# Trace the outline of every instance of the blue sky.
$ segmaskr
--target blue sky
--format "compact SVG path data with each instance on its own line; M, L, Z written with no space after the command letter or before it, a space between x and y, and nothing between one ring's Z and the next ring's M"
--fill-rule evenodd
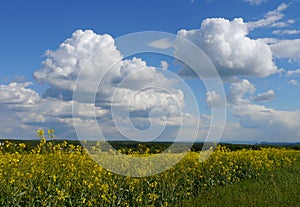
M92 51L80 53L82 47L91 50L98 47L102 42L115 40L127 34L146 31L158 31L170 33L177 37L188 39L202 49L212 61L223 82L225 96L215 91L208 91L199 78L189 74L190 69L175 61L174 58L155 54L143 54L127 57L110 75L109 82L126 79L125 75L140 69L146 70L136 73L137 77L125 80L126 87L116 90L119 113L123 111L121 99L138 92L145 82L164 88L167 93L155 90L138 93L139 98L135 101L131 112L134 116L131 121L141 130L149 128L149 112L160 107L163 112L154 113L154 131L164 125L160 121L167 119L166 129L160 139L174 139L180 127L176 121L182 106L181 117L184 123L185 139L192 136L191 129L196 127L200 118L200 130L197 136L199 140L205 139L211 119L211 104L218 108L226 107L220 103L226 99L227 119L221 141L270 142L300 142L300 131L298 125L300 118L300 99L299 95L300 85L300 18L299 13L300 1L254 0L237 0L223 1L219 0L167 1L13 1L0 2L0 24L1 28L0 41L0 115L8 118L0 122L0 137L13 138L17 137L30 138L35 136L35 131L40 128L54 128L58 137L76 137L72 119L71 87L75 81L81 68L74 68L72 61L85 62ZM105 85L97 93L99 103L96 117L105 137L109 139L124 138L125 134L121 135L111 117L111 108L106 105L110 97L106 91L115 91L115 85ZM90 123L89 111L84 111L77 117L86 136L97 136ZM188 94L180 95L184 87L182 80L190 87L198 103L199 117L189 103ZM115 56L104 56L104 60L123 56L112 44L106 50ZM124 122L119 122L132 137L139 137L129 127L127 121L121 117ZM153 48L163 49L165 42L158 38ZM172 72L174 76L160 70L161 61L165 61L166 70ZM87 109L93 105L79 101L80 108ZM179 103L165 101L177 96ZM67 44L74 49L70 53L62 43ZM101 70L107 62L103 61L103 65L97 65ZM91 79L96 74L86 73ZM176 47L177 53L185 48ZM175 84L173 79L181 80ZM173 48L172 44L164 49ZM195 59L199 57L190 55Z

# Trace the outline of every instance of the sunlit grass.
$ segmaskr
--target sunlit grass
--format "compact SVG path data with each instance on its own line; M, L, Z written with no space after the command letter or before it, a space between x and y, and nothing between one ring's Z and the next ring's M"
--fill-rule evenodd
M193 198L184 202L184 206L222 206L255 206L255 207L259 206L264 207L268 206L293 207L300 206L300 198L299 194L300 190L300 159L298 161L287 167L278 168L269 173L265 173L259 178L254 180L247 178L233 184L224 186L219 186L214 189L198 195L198 198Z

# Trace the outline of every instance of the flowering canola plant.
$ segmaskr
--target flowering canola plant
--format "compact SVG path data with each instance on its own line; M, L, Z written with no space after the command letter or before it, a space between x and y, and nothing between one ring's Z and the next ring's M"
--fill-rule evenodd
M188 152L182 161L165 172L147 177L137 178L115 174L107 170L95 163L81 146L75 146L66 142L55 144L51 142L46 142L45 134L42 130L37 132L41 140L38 146L29 152L25 152L26 145L21 143L14 147L15 151L11 152L13 144L7 141L0 145L0 206L171 206L178 205L181 201L192 198L216 186L227 185L245 178L255 179L266 173L271 174L275 168L288 167L300 158L300 152L295 150L268 148L263 148L259 150L245 150L231 151L223 147L218 147L209 158L200 163L199 158L201 152ZM161 157L167 161L176 154L171 152ZM53 135L55 131L48 131L48 138Z

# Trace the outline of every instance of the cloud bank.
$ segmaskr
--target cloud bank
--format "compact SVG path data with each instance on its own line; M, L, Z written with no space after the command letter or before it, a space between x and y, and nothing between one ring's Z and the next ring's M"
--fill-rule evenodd
M117 122L126 128L130 124L124 117L125 112L130 113L130 122L139 130L147 130L153 124L157 127L167 125L167 132L165 136L174 137L181 122L185 124L184 131L187 137L192 129L199 120L187 107L189 99L184 91L179 87L179 81L174 77L167 74L173 63L162 60L160 64L162 71L150 65L144 60L140 58L127 58L123 56L116 46L114 38L107 34L99 35L90 30L77 30L55 50L46 51L45 58L40 67L34 74L34 78L40 83L48 86L47 90L41 94L34 90L31 82L25 82L21 80L4 85L0 85L0 115L7 118L0 125L1 136L7 136L32 137L32 132L41 127L54 128L61 136L74 138L76 134L73 126L72 111L72 105L76 104L78 110L76 119L80 125L81 129L89 132L88 136L94 136L98 132L90 126L98 124L105 135L115 138L125 138L118 131L112 117L112 107L118 110ZM282 35L296 35L299 30L291 30L284 28L295 23L293 19L286 20L283 13L290 5L283 3L256 21L246 22L241 18L230 20L223 18L209 18L202 21L200 28L192 29L183 29L177 32L177 38L186 38L202 49L216 67L219 74L228 86L227 91L228 110L231 120L227 123L223 137L224 141L228 140L275 141L300 141L300 133L298 125L300 119L300 114L299 110L288 111L275 109L260 104L278 98L278 94L272 89L257 94L255 85L248 80L251 77L258 79L267 77L283 71L276 64L277 60L294 62L300 59L300 44L299 39L283 39ZM189 53L179 44L168 39L160 39L147 44L151 47L163 49L173 48L194 58L199 58ZM211 105L222 106L222 97L215 91L208 91L203 94L208 110ZM298 69L285 71L283 78L294 78L290 80L284 80L286 85L299 86L299 81L295 78L300 74ZM250 34L254 30L263 28L273 29L273 38L252 38ZM201 114L201 122L199 137L205 137L211 120L209 115ZM181 67L179 74L183 76L196 77L192 70L181 62ZM83 99L73 100L73 91L82 91ZM244 0L252 4L259 5L267 1L259 0ZM95 95L95 102L85 99L85 95L93 94ZM75 83L80 73L83 78ZM280 39L276 39L276 35L281 35Z
M139 58L124 59L122 55L115 45L114 40L109 34L99 35L90 30L73 32L72 36L59 45L57 49L53 51L48 50L45 54L45 59L38 70L34 73L34 77L38 82L49 86L45 92L40 95L29 87L31 83L12 83L0 86L1 104L11 111L19 111L11 118L18 120L19 125L25 127L19 130L21 135L26 130L40 127L55 128L62 136L75 138L76 134L73 126L72 111L72 105L76 103L76 121L82 129L88 132L87 136L95 136L97 129L90 127L94 125L101 125L104 134L113 139L124 138L122 134L118 133L113 119L117 119L125 127L130 128L130 124L141 130L145 130L152 125L154 126L179 127L181 122L190 123L191 119L195 124L198 118L184 111L186 94L178 86L178 80L166 75L168 71L164 72L148 65L145 61ZM74 90L82 92L82 99L73 100L73 94ZM94 93L95 102L85 99L85 95ZM168 63L162 60L161 64L164 69L168 69ZM112 106L118 112L116 117L112 117ZM130 114L130 120L125 121L125 112ZM1 110L1 114L6 114L6 110ZM77 81L80 73L82 78ZM187 139L189 130L185 129L187 133ZM96 85L97 91L93 91ZM24 137L29 135L25 132Z

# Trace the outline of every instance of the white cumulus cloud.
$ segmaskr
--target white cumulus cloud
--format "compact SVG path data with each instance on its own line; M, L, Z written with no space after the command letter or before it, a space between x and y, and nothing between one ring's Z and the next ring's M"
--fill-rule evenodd
M73 91L74 87L74 83L80 71L81 71L87 60L96 50L100 54L97 58L97 65L86 70L84 70L84 75L88 76L91 84L95 74L104 73L111 65L117 63L122 57L119 51L117 50L112 37L108 35L96 35L92 30L81 31L83 30L78 30L73 33L71 38L69 38L62 43L57 50L53 51L48 50L45 54L46 58L43 62L41 68L34 73L34 78L40 82L49 84L51 89L62 92L67 91ZM58 95L56 94L46 94L49 95ZM88 87L89 83L84 85Z
M114 131L109 132L117 137L122 137L114 126L113 118L119 120L122 125L129 128L132 121L137 126L144 126L149 125L149 115L155 115L155 122L151 124L154 126L163 125L163 122L168 125L180 125L180 116L184 113L186 117L190 114L184 112L185 100L185 96L182 90L174 88L179 80L173 79L169 76L165 76L166 70L161 71L154 67L148 66L146 62L139 58L125 59L117 48L112 37L106 34L102 35L97 34L89 30L84 31L78 30L73 33L71 37L66 40L54 51L47 51L45 55L45 60L42 64L40 69L34 73L34 77L41 83L46 83L50 86L43 95L44 100L40 106L44 112L40 119L41 123L46 123L51 117L51 122L62 122L68 125L72 116L70 106L74 101L76 106L76 123L81 123L85 126L89 126L89 121L93 121L93 105L95 101L97 117L106 131L110 129ZM169 47L169 40L158 41L150 45L155 46L163 42L164 47ZM81 97L72 102L72 96L75 89ZM51 102L63 101L60 107L53 108ZM167 61L162 61L162 68L167 69L168 65ZM117 111L116 117L112 117L112 110ZM129 121L125 119L129 112L131 119ZM25 123L32 123L32 119L28 119ZM89 99L91 93L95 99ZM156 113L158 109L164 113ZM47 102L51 106L45 107ZM76 88L74 87L77 80ZM49 114L53 114L52 118Z
M254 85L247 80L245 79L242 80L237 82L235 82L231 83L230 90L228 96L228 101L233 104L236 105L243 105L249 103L249 98L246 98L245 95L250 94L248 95L253 95L256 89Z
M122 101L125 103L119 103L121 106L127 104L127 100L136 94L136 91L149 87L154 87L164 88L172 92L171 88L175 84L174 80L166 78L163 74L158 72L155 67L147 66L146 62L138 58L134 58L129 60L122 60L122 55L117 49L111 36L107 35L99 35L89 30L84 31L78 30L73 33L72 37L63 42L56 51L47 51L46 55L46 59L39 70L34 73L34 77L39 81L43 83L48 83L50 87L43 96L49 97L63 98L63 100L70 100L74 88L74 84L80 71L82 79L77 80L77 86L79 86L81 91L88 93L93 93L92 89L97 87L99 82L96 100L98 100L98 106L109 106L113 95L121 97L114 97L114 101ZM97 52L97 57L92 61L90 56ZM88 66L86 66L87 60L89 60ZM98 80L97 77L104 77ZM156 94L160 96L162 92Z
M31 82L27 82L21 83L13 82L6 85L0 85L0 104L7 106L11 104L17 104L24 107L27 106L33 105L40 100L38 93L33 90L28 88L32 83Z
M176 34L180 37L185 38L191 41L201 48L212 61L221 77L226 78L231 78L237 76L247 76L264 77L276 73L278 69L273 61L272 52L268 44L266 44L263 40L257 39L259 40L251 39L248 35L248 24L244 22L242 18L237 18L231 21L223 18L210 18L212 19L207 19L202 22L200 29L190 30L181 30ZM190 69L184 67L179 73L185 75L190 73ZM180 51L180 48L176 49Z

